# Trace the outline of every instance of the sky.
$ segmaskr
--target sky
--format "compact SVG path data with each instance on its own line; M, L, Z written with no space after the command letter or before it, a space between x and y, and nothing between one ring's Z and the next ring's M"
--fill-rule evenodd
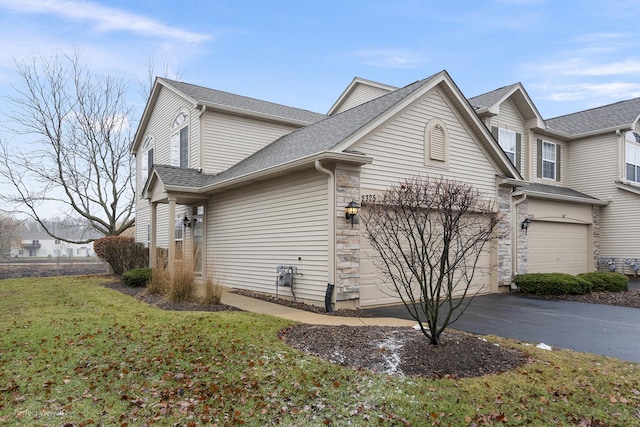
M635 0L491 0L463 1L405 0L275 1L211 0L205 1L121 0L0 0L0 96L11 95L11 84L19 83L15 64L36 57L77 50L93 72L125 77L132 83L130 101L141 115L145 100L140 89L148 80L149 63L153 61L157 74L221 90L325 113L355 76L400 87L446 69L465 96L470 97L521 81L544 119L640 96L640 25L640 3Z
M36 58L77 52L92 73L112 75L130 81L129 101L135 113L130 122L134 130L146 103L145 94L149 86L149 63L159 75L203 86L322 113L326 113L355 76L394 86L401 87L446 69L466 97L472 97L520 81L545 119L640 96L640 3L636 0L383 0L332 0L316 1L294 0L203 0L199 1L129 0L0 0L0 119L7 108L6 98L13 93L12 85L20 85L17 65Z

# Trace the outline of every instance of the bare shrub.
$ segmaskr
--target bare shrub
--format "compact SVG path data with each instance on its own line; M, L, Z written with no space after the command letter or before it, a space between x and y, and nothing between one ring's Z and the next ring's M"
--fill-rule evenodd
M220 304L223 289L223 285L217 276L216 270L212 267L207 268L207 278L204 284L204 295L202 299L202 303L206 305L215 305Z
M474 293L469 291L475 276L480 270L479 258L490 242L500 235L499 225L502 220L496 208L494 200L487 199L475 188L462 182L424 177L414 177L390 188L368 206L363 218L369 240L377 255L376 264L385 282L402 301L410 314L419 324L422 332L432 344L439 344L441 332L462 315Z
M168 299L173 302L187 302L195 300L196 289L193 262L188 258L175 264L173 281L170 285Z
M166 251L158 251L158 255L156 261L156 266L152 270L151 278L147 285L146 293L153 295L164 295L168 294L170 285L169 274L167 267L166 255Z

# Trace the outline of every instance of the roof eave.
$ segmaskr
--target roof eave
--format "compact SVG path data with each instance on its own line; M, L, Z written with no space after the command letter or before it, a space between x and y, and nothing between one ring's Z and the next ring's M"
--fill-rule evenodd
M536 191L531 191L524 188L521 191L529 197L534 198L550 200L570 202L574 203L601 206L605 206L609 204L609 202L604 200L596 199L590 199L579 197L564 195L555 194Z
M308 164L314 164L316 160L324 160L349 163L359 165L370 164L374 158L360 154L344 153L329 151L325 151L284 163L259 170L218 182L201 188L199 192L206 193L211 193L215 192L248 182L267 178L268 176L280 173L293 169L302 167Z
M218 104L206 102L201 100L195 100L194 106L204 106L208 109L216 110L231 114L247 117L249 117L281 123L286 123L302 127L312 124L313 122L304 120L300 120L264 113Z

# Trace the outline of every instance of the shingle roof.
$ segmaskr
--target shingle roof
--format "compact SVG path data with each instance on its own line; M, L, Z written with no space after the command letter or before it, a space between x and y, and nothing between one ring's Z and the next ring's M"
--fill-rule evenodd
M484 108L492 106L514 87L518 85L517 83L511 85L496 89L490 92L473 97L468 99L469 103L476 109Z
M201 188L211 183L215 175L201 173L195 169L187 169L174 166L156 164L154 167L154 171L165 185L189 188Z
M395 91L335 115L326 117L325 119L295 131L282 137L226 170L216 175L201 173L194 169L185 169L163 165L154 165L156 172L165 185L193 188L202 188L206 186L272 167L333 149L349 137L432 80L437 74L413 83Z
M325 118L326 115L309 111L247 97L191 84L176 81L164 78L158 78L163 82L201 103L213 106L217 105L231 107L249 112L253 112L310 123L316 122Z
M553 195L563 196L586 199L595 201L599 199L566 187L556 186L538 183L533 183L529 182L524 185L522 189L526 192L532 192L548 194Z
M218 174L214 181L222 181L305 157L332 149L344 141L349 137L432 80L437 74L429 77L350 109L303 128L297 130L280 138L222 173Z
M548 127L569 135L578 135L608 129L622 128L631 125L638 118L640 110L640 98L628 100L608 105L562 116L546 120Z

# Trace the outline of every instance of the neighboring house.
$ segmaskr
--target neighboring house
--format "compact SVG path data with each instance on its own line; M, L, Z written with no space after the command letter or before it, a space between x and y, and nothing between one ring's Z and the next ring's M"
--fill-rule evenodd
M288 295L290 291L299 299L322 306L328 290L335 306L375 306L399 301L380 282L362 225L345 220L345 207L354 200L365 210L367 201L404 178L422 174L468 182L498 206L510 231L485 252L472 287L479 292L498 292L510 289L514 275L538 271L586 272L597 269L602 257L640 258L640 243L619 239L625 223L630 229L640 187L640 144L630 138L640 110L613 123L610 119L618 110L603 108L600 128L591 122L585 133L575 129L584 118L580 114L544 121L520 83L467 100L445 70L399 89L356 77L325 115L161 78L157 78L130 151L137 157L136 212L136 240L149 245L153 264L157 247L168 248L169 269L191 253L197 275L232 287ZM293 288L276 287L276 267L293 272ZM608 155L616 159L600 165Z
M69 243L61 240L55 239L50 236L39 227L35 227L39 230L23 231L21 234L21 241L19 247L12 248L11 253L11 258L58 258L95 257L95 253L93 249L93 242L79 244ZM78 227L56 227L56 234L69 239L78 239L81 237ZM95 238L100 237L96 235Z

